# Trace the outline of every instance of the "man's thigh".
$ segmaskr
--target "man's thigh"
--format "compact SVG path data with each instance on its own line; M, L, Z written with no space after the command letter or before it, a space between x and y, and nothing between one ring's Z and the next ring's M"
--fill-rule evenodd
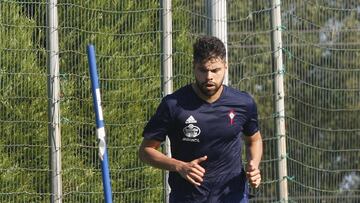
M171 203L208 203L209 191L203 187L203 185L199 187L193 187L192 189L194 190L189 190L190 188L184 188L184 190L172 190L170 194L169 201Z
M207 202L205 203L247 203L249 202L248 195L246 194L241 193L237 193L233 192L235 193L230 193L223 196L210 196Z
M203 196L193 197L195 196L182 196L184 197L172 195L170 194L169 202L172 203L207 203L208 201L207 202L207 197Z
M204 195L206 194L200 195L201 194L195 195L180 195L170 194L170 203L248 203L249 201L247 193L237 192L233 192L231 193L215 195Z
M172 188L170 195L170 203L248 203L248 190L246 182L246 177L242 174L237 174L235 175L230 175L220 176L215 178L209 179L204 181L201 186L194 186L188 183L184 183L179 185L175 188ZM184 180L179 180L179 182Z
M246 203L249 201L248 194L248 186L246 178L243 174L239 174L234 176L230 176L224 180L220 178L219 180L222 181L217 184L213 187L209 197L209 201L206 203Z

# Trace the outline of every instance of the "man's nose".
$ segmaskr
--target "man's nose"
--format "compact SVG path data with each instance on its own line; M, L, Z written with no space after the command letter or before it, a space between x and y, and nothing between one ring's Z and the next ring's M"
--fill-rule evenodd
M208 80L212 80L213 78L213 73L211 71L207 71L206 74L206 79Z

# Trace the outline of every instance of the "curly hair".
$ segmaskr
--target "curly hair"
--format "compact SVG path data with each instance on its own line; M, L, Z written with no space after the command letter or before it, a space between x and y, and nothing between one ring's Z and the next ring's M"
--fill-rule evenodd
M209 60L216 58L220 58L225 61L226 55L226 51L224 43L219 39L217 37L211 36L200 36L193 45L193 61L196 63L202 63Z

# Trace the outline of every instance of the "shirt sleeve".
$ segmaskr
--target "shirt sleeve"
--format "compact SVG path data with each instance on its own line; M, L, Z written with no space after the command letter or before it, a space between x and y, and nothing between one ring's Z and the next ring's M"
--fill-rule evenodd
M157 109L156 112L151 118L145 127L143 133L143 137L146 139L152 139L160 141L164 141L169 131L171 123L171 118L170 111L165 99L163 99Z
M250 101L248 105L248 113L247 111L248 118L245 124L244 125L244 135L248 136L252 136L253 135L258 131L259 131L258 121L258 117L257 108L256 104L252 97L250 95Z

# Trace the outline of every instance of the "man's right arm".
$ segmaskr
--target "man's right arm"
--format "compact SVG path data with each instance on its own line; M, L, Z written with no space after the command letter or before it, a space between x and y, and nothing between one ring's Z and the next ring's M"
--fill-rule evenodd
M178 172L180 175L191 183L195 185L200 185L203 180L204 172L205 174L205 169L199 165L201 162L206 160L207 158L206 156L196 159L190 162L185 162L169 157L158 151L158 150L162 142L155 140L147 139L143 139L139 149L139 158L145 163L157 168L165 170Z

